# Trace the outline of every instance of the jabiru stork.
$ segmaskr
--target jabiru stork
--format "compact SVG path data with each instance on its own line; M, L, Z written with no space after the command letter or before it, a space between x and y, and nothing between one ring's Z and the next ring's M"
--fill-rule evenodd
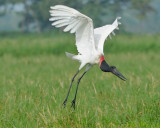
M112 73L121 79L125 81L126 79L117 69L115 66L109 66L109 65L106 61L105 62L103 49L104 43L107 38L111 33L115 36L114 31L115 29L119 29L118 26L120 17L116 18L114 22L112 24L103 26L98 28L94 28L92 19L76 10L72 8L62 5L58 5L54 6L51 6L50 14L52 18L48 19L53 22L52 25L53 26L60 28L58 27L65 27L64 32L66 32L75 33L76 39L76 46L79 54L77 55L76 55L66 52L66 55L72 59L80 62L81 64L78 70L71 80L71 83L66 97L63 103L64 107L66 106L67 101L74 79L82 68L86 65L87 65L85 72L84 72L78 80L77 86L76 89L75 96L72 102L72 106L75 110L75 105L78 88L80 81L87 71L96 64L99 64L100 69L104 72L110 72Z

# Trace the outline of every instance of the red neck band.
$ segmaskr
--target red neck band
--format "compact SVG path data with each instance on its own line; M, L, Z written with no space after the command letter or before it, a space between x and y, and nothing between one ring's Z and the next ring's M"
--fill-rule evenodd
M104 56L101 56L99 64L100 67L103 60L104 60Z

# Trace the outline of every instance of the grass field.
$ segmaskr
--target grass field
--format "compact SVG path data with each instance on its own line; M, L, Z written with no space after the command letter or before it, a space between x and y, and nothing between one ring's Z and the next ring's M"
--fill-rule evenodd
M160 36L144 36L122 35L118 35L111 40L105 43L105 60L111 65L115 65L117 68L128 80L125 82L116 77L110 73L105 73L101 71L97 65L90 70L81 81L78 92L76 106L76 110L74 111L70 108L71 102L74 97L76 87L77 79L75 79L73 87L71 91L67 105L65 109L63 109L62 104L66 96L70 83L71 79L79 67L79 63L71 60L65 56L64 52L67 51L73 53L77 53L74 43L74 36L67 34L57 34L54 33L50 34L38 35L32 34L9 34L11 35L1 34L0 41L0 128L43 128L65 128L81 128L88 127L92 128L97 127L97 128L116 127L126 128L130 127L135 128L145 127L160 128L160 41ZM83 70L77 78L82 74Z

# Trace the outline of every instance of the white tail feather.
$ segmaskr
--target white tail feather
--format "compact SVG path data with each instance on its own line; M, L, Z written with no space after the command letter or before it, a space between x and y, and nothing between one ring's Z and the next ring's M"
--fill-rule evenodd
M80 61L79 56L80 55L76 55L66 52L65 52L67 57L68 57L74 60Z
M72 58L74 58L72 57L76 55L66 52L65 52L67 57Z

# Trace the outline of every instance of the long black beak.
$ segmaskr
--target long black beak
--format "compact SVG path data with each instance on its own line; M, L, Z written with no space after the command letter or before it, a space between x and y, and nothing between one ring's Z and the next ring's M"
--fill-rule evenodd
M121 79L125 81L127 80L116 68L112 70L112 73Z

